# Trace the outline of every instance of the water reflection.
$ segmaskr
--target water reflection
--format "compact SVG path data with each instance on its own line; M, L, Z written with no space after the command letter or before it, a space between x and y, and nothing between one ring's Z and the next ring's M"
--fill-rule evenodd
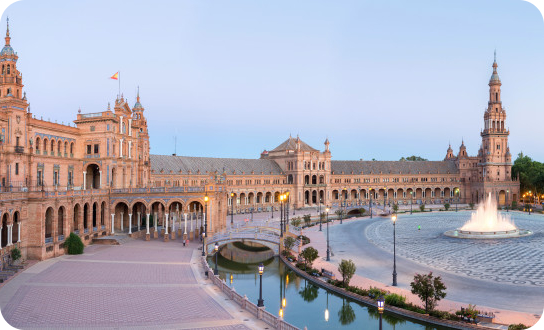
M376 308L365 306L349 299L345 299L332 292L327 291L298 276L276 258L272 258L264 262L263 285L263 297L266 310L281 316L288 322L302 329L306 326L309 330L320 329L378 329L378 313ZM220 277L240 294L246 295L251 302L257 303L259 292L258 263L248 264L233 262L219 256L218 261ZM424 325L399 318L393 314L383 313L383 319L385 320L383 329L408 330L420 330L447 329L433 326L428 327ZM214 265L214 260L210 258L210 265Z
M338 312L339 321L342 325L346 325L350 324L354 321L355 321L356 316L354 311L352 307L351 306L349 300L346 304L345 299L342 299L342 305L339 311Z

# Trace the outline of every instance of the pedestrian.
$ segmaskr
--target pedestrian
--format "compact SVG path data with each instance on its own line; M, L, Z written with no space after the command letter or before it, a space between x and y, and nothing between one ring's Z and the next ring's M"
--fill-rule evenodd
M186 241L184 239L183 241L183 245L185 248L186 244Z
M186 242L187 246L189 243L189 239L187 239Z

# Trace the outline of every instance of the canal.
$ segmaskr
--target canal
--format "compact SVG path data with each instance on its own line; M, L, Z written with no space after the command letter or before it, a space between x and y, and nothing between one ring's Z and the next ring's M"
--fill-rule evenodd
M287 268L278 258L274 257L264 262L263 287L263 297L266 310L276 315L283 314L284 320L302 329L306 326L309 330L324 329L378 329L379 315L376 308L370 307L345 298L314 285ZM258 263L250 264L233 262L219 255L218 260L218 268L220 277L230 286L243 296L245 294L252 303L257 303L259 291ZM393 314L383 313L383 329L408 330L423 329L427 330L438 329L442 330L447 328L424 324L401 318ZM208 261L213 270L215 259L210 257Z

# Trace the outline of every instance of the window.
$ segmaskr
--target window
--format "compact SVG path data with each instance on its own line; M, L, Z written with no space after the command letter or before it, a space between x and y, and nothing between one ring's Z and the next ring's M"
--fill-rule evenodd
M15 163L15 175L18 175L19 173L19 163Z
M20 144L20 137L17 136L16 139L16 146L19 146Z
M93 132L95 131L95 126L90 126L90 131Z
M99 152L99 146L100 145L96 144L94 146L94 154L98 154Z
M497 144L497 150L500 150L500 146L501 145Z
M91 145L87 145L87 154L91 154L92 150L92 149Z
M58 179L58 171L54 171L53 183L55 186L59 184Z

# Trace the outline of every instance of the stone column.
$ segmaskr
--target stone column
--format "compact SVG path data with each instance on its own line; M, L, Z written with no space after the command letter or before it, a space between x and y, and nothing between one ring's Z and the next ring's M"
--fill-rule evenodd
M2 249L1 244L2 246L2 235L1 235L3 227L1 226L0 227L0 250ZM1 225L1 222L0 224Z
M203 212L202 221L202 231L207 237L207 230L206 232L207 227L206 214L207 213ZM201 234L202 236L202 233Z
M150 215L148 212L146 215L146 241L149 241L150 239L150 234L149 219Z
M13 224L9 225L7 225L8 232L7 235L8 235L7 238L7 246L11 246L12 244L12 228Z
M169 241L168 228L169 213L165 213L164 234L164 240L165 242Z
M20 240L21 234L21 223L22 222L18 221L18 238L17 242L21 242L21 238Z
M124 212L120 212L120 219L121 217L120 222L121 232L125 231L124 230Z
M187 215L185 212L184 217L184 232L183 239L186 240L187 240Z
M111 214L111 233L113 234L115 233L114 228L114 222L115 224L114 220L115 214Z
M137 226L137 230L138 232L140 228L141 218L141 213L139 210L137 213L137 220L136 222Z
M171 227L172 225L171 232L171 238L173 241L176 237L175 228L175 223L176 217L175 212L172 216L171 214Z
M103 187L102 186L102 172L100 169L99 174L99 188Z
M154 215L155 215L154 218L154 232L153 234L154 238L158 238L158 212L155 212Z
M132 213L127 214L129 215L129 232L127 233L132 234Z
M83 190L86 190L86 171L83 171Z

